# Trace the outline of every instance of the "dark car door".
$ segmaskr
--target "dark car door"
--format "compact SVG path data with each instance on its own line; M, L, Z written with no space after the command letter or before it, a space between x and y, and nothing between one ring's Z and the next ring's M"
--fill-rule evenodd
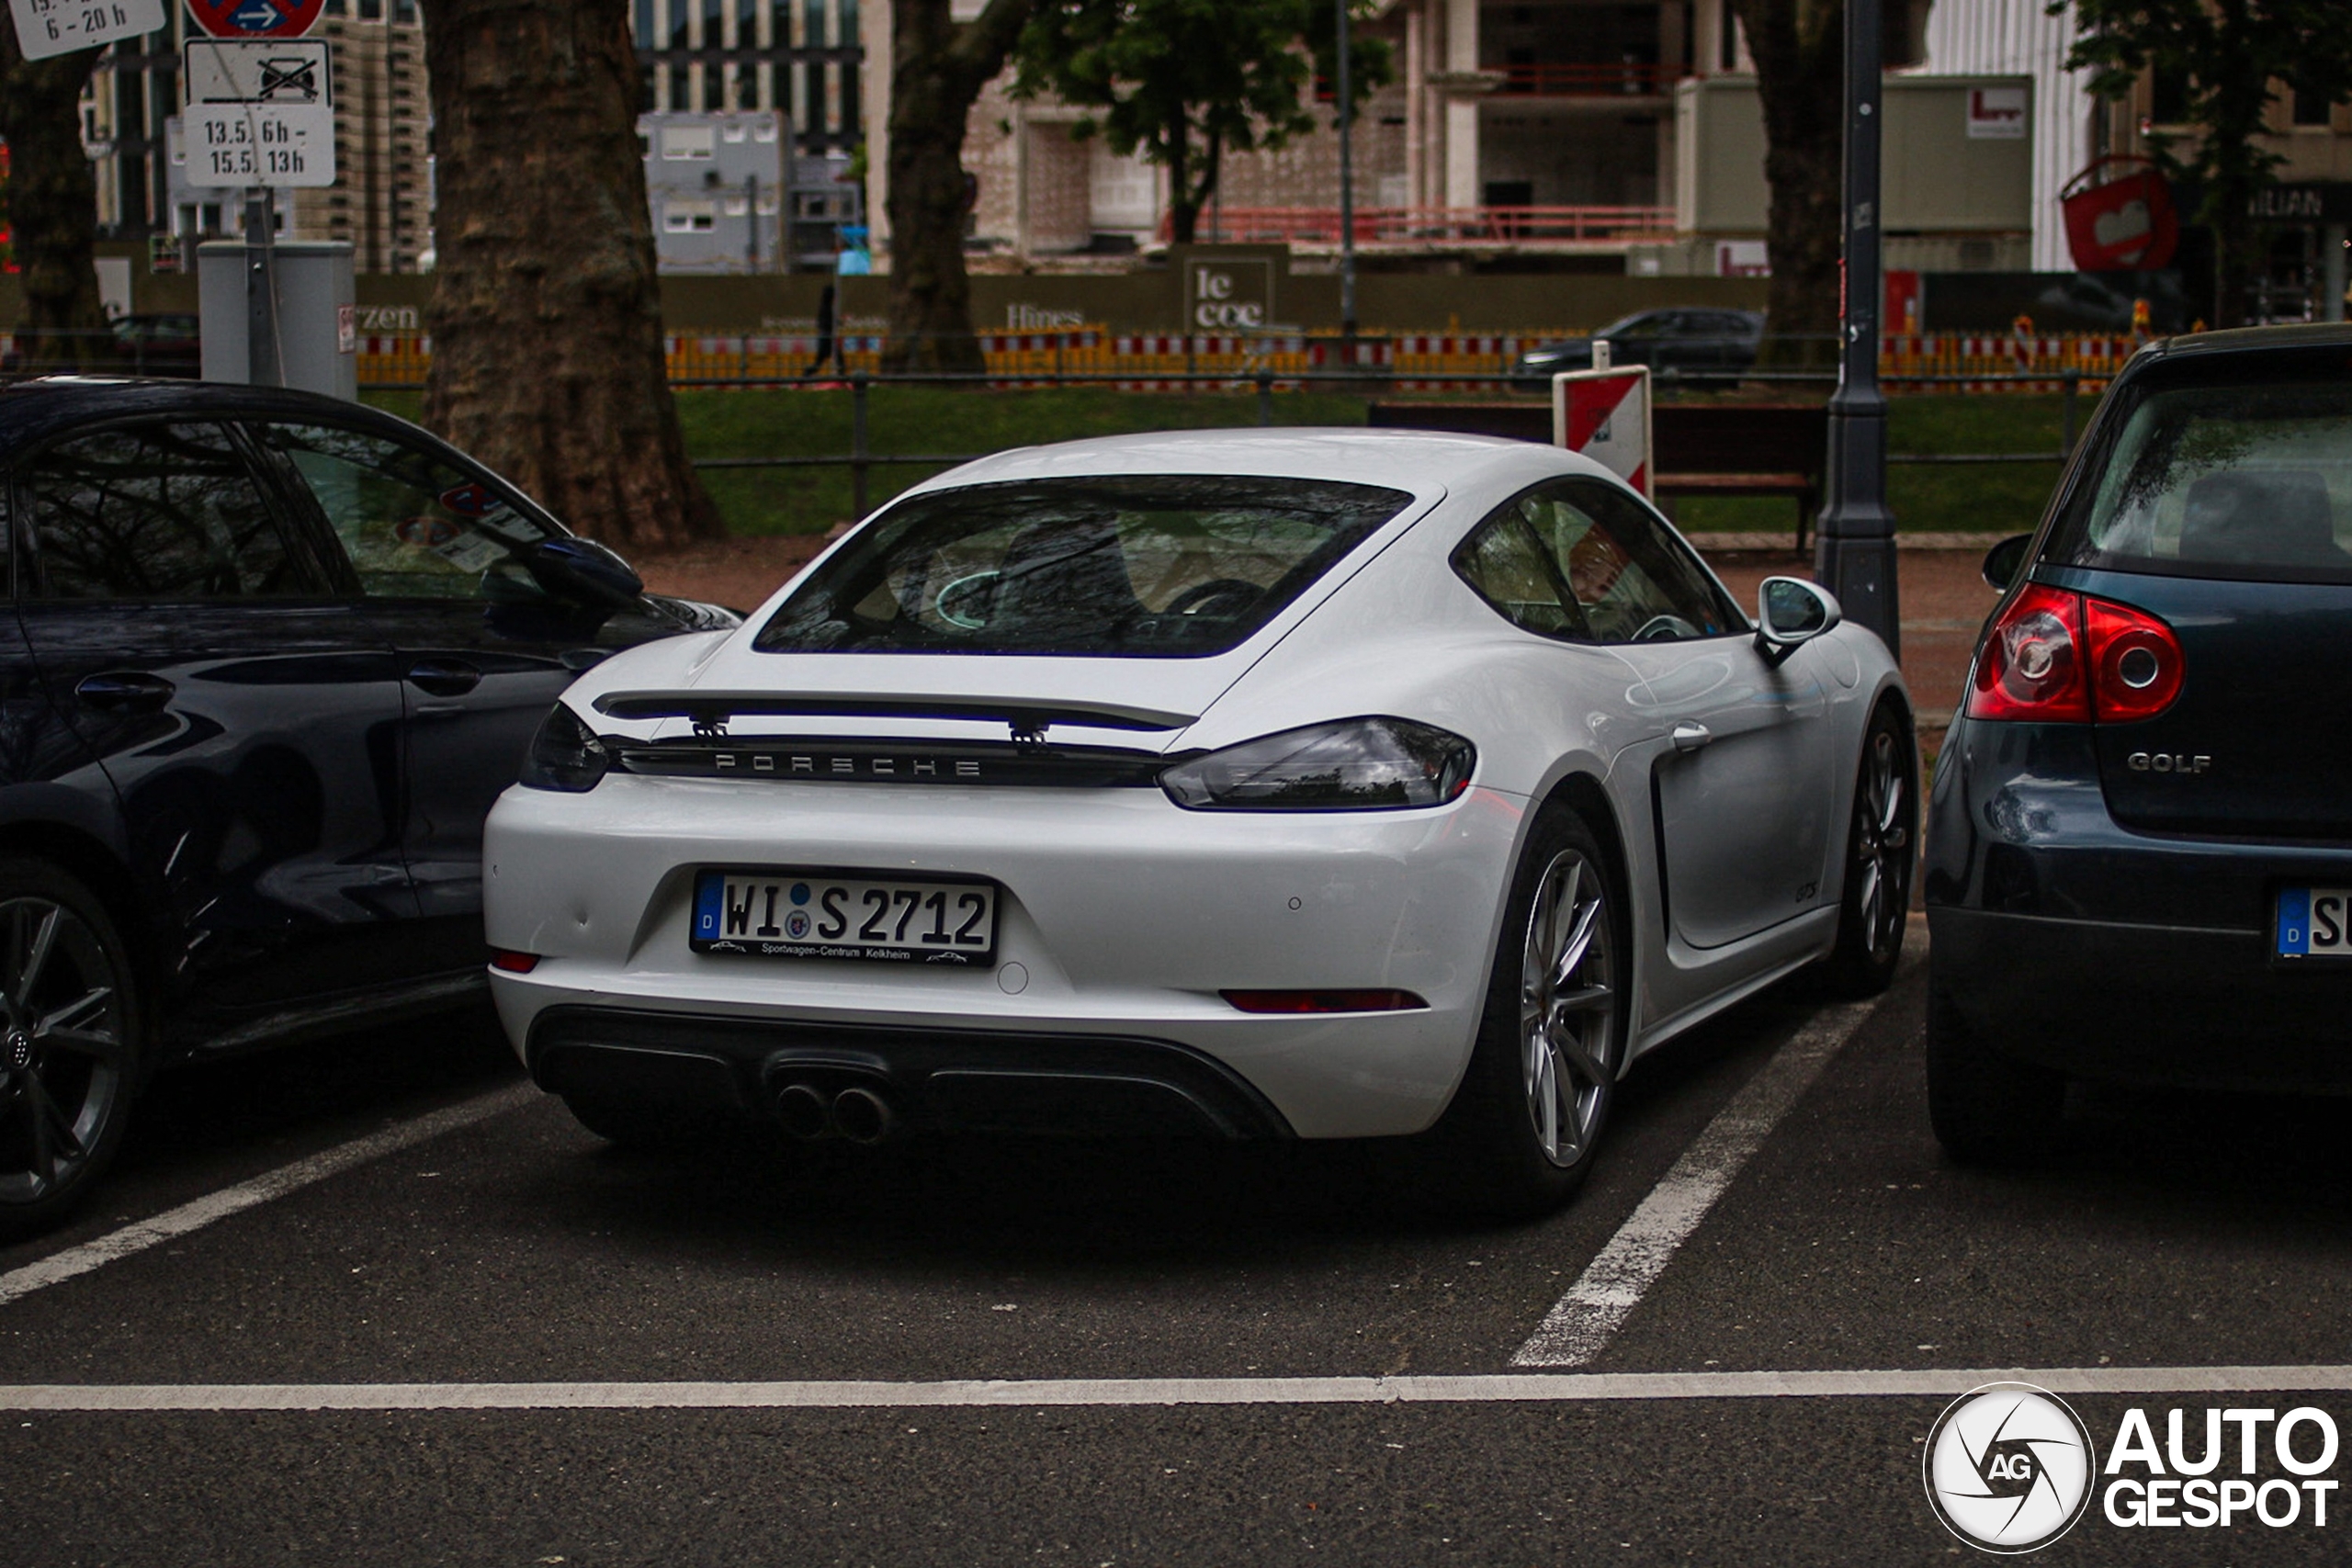
M405 706L403 847L434 949L453 964L481 961L481 830L490 807L514 778L535 729L576 674L615 649L680 630L679 623L647 604L617 608L569 601L541 587L524 562L530 547L561 533L512 490L444 446L404 433L311 422L273 421L254 427L344 553L362 613L395 650Z
M308 998L374 985L403 973L417 908L401 852L397 810L400 700L390 646L350 604L330 593L322 564L261 482L241 436L212 421L153 419L86 430L54 441L18 462L12 479L32 551L19 614L45 695L99 760L122 807L134 874L165 910L166 972L181 989L179 1014L192 1029L237 1032L219 1012L269 1014Z

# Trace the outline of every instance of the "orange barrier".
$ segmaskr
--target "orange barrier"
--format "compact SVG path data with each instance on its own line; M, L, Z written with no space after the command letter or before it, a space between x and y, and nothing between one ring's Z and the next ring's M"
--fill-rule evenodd
M1509 373L1523 351L1573 333L1558 332L1487 334L1364 333L1350 344L1334 336L1286 333L1199 335L1118 333L1098 324L1038 332L978 334L989 378L1000 387L1046 386L1060 376L1115 377L1115 390L1197 391L1215 386L1179 378L1213 377L1250 384L1264 374L1279 390L1300 389L1300 375L1351 368L1384 373L1395 391L1476 393L1497 391L1497 384L1466 378ZM1916 334L1886 338L1881 358L1881 378L1897 389L2056 392L2069 373L2092 390L2117 373L2140 344L2129 334ZM803 381L815 363L819 342L813 333L749 334L676 333L666 337L668 372L673 383L786 386ZM431 340L425 333L363 334L358 348L358 375L362 384L421 383L430 364ZM854 332L840 338L839 357L825 367L827 378L858 370L878 374L885 338ZM2029 379L1927 383L1925 378L2032 377Z

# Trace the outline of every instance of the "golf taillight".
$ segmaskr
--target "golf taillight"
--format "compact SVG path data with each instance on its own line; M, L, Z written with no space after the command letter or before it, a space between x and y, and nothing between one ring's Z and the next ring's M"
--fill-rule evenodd
M2031 583L2012 599L1991 630L1973 672L1966 711L1972 718L2049 722L2128 722L2153 717L2172 704L2181 689L2186 660L2171 628L2155 616L2129 605Z
M2098 719L2109 722L2124 722L2152 717L2167 708L2179 694L2185 671L2184 653L2170 626L2152 615L2127 605L2087 596L2084 597L2092 674L2093 702Z

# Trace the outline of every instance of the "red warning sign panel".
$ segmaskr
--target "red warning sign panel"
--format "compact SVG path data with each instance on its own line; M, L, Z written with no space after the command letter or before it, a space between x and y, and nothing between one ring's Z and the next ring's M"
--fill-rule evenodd
M285 39L300 37L308 33L322 13L323 0L187 0L188 11L199 28L211 37L236 39Z
M1555 443L1592 459L1628 483L1645 497L1653 496L1650 367L1642 366L1626 368L1558 373L1553 378Z

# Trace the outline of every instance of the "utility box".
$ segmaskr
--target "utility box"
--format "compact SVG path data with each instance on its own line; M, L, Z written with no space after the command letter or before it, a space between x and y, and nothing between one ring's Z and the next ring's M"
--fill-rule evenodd
M1882 228L1891 234L1974 234L2028 232L2032 227L2031 78L2027 76L1888 75L1883 79ZM1685 235L1763 235L1770 197L1764 172L1766 142L1755 78L1747 74L1687 79L1675 87L1677 228Z
M353 246L345 242L280 241L272 248L277 292L276 322L282 385L349 400L356 400L356 333ZM245 245L241 241L214 241L198 246L203 379L243 384L250 381Z

